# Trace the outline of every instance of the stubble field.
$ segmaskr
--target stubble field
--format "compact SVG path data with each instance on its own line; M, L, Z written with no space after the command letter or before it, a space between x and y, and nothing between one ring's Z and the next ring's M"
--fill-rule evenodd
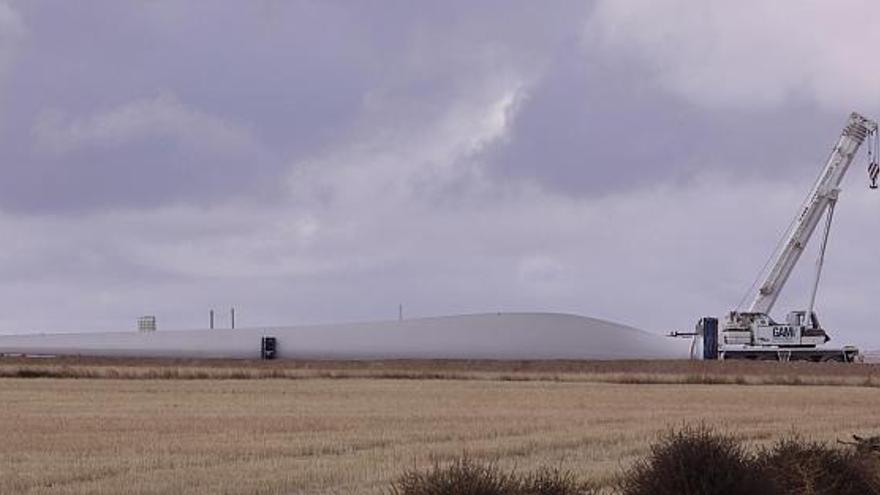
M880 434L880 389L875 384L876 366L714 363L589 363L567 362L523 363L459 362L303 363L173 362L93 360L36 360L5 359L0 362L0 420L0 493L63 494L170 493L382 493L401 471L464 455L524 471L546 465L572 470L583 478L609 485L618 471L643 453L658 433L672 426L698 422L709 423L758 445L792 432L828 442L855 433Z

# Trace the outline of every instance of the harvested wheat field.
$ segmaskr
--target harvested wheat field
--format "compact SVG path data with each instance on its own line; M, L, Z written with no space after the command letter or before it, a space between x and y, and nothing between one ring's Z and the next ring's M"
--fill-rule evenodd
M126 369L146 370L157 363L141 362L130 368L114 362L25 363L21 360L3 360L6 369L61 370L91 370L94 378L0 378L0 493L57 494L180 493L382 493L401 471L466 454L477 459L495 460L504 468L530 469L547 465L573 470L584 479L610 484L618 470L643 453L658 432L683 423L706 422L757 444L794 432L829 442L856 433L879 433L880 390L872 384L873 367L853 365L828 369L827 378L850 380L849 386L747 384L742 380L727 384L625 380L626 369L553 364L531 364L526 371L503 371L500 364L395 365L409 372L391 377L367 376L362 372L388 364L325 364L334 371L347 370L351 375L294 375L292 370L320 371L322 365L278 365L295 379L252 379L223 375L219 370L244 366L225 363L177 363L175 369L200 369L196 378L179 379L184 373L138 378L119 374ZM695 375L686 362L665 369L670 376L726 376L722 367ZM733 376L754 379L767 364L749 369L739 367ZM617 383L588 379L603 376L603 369L617 378ZM650 376L648 368L638 368L637 377ZM773 363L775 370L797 370ZM818 383L821 375L805 373Z

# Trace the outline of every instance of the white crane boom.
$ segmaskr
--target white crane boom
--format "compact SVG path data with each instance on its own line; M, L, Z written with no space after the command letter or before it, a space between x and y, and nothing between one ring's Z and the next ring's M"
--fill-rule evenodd
M822 217L836 202L840 189L840 185L857 151L868 135L877 132L877 124L853 111L823 171L799 213L779 252L762 282L748 310L751 313L769 314L782 290Z

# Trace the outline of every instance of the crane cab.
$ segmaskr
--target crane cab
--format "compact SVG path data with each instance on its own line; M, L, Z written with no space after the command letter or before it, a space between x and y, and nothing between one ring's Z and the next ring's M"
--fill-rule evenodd
M815 312L799 311L792 311L787 315L785 323L777 323L768 317L755 322L754 334L757 344L785 347L811 347L823 344L830 340L827 334L821 326Z
M722 328L722 343L729 345L788 347L814 347L825 343L830 340L814 312L800 311L793 311L788 314L784 323L777 323L768 315L763 313L731 312Z
M821 328L816 315L815 312L811 312L808 319L806 311L801 310L799 311L791 311L786 318L786 323L791 326L808 327L813 329L817 329Z

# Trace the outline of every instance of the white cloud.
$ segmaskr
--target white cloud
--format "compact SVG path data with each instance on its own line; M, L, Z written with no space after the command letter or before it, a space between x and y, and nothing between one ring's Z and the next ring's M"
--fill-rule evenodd
M482 170L474 160L483 147L505 136L519 96L527 85L525 81L511 78L489 81L481 88L474 88L468 98L451 104L444 112L415 126L401 127L385 124L387 109L365 122L363 133L344 146L295 167L289 179L291 196L318 201L329 194L338 206L357 208L357 205L371 205L363 211L385 212L384 205L437 193L465 179L474 179Z
M73 218L0 218L0 228L11 240L0 259L0 276L9 282L0 288L0 298L9 302L6 319L38 323L31 309L36 303L53 309L39 316L47 328L71 328L62 318L80 315L75 321L110 329L122 327L140 312L156 311L166 328L199 325L205 308L237 305L247 316L242 322L265 324L372 319L390 315L401 300L411 315L502 310L557 310L606 317L656 331L689 328L695 318L732 309L753 279L800 200L807 183L747 183L713 175L686 186L654 186L599 198L577 199L514 183L492 183L438 203L429 197L389 195L380 205L333 200L320 209L294 202L272 207L234 204L208 209L180 206L151 211L105 213ZM861 328L875 319L869 302L880 296L873 282L880 274L872 251L865 249L864 231L871 229L880 199L859 191L846 191L836 222L819 308L838 342L880 343L880 339ZM812 257L807 255L778 308L783 312L805 302ZM378 199L385 184L373 193Z
M63 153L87 147L115 147L150 138L168 138L197 149L221 152L250 150L256 147L253 137L247 129L184 104L168 93L151 98L138 99L84 118L70 118L57 111L47 111L42 114L33 127L33 134L38 146L42 149L58 153Z
M785 1L694 2L683 0L660 2L645 0L600 0L587 26L587 43L606 54L632 58L647 66L660 84L690 101L713 107L760 107L780 104L788 100L814 101L829 109L843 111L866 107L875 108L880 97L880 66L876 62L876 47L880 45L880 16L872 14L876 4L869 0L844 0L831 2L819 0Z

